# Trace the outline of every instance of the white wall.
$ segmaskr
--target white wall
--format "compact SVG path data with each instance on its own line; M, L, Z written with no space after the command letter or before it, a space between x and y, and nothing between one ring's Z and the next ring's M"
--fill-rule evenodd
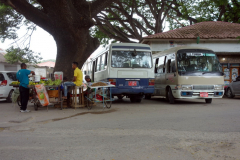
M226 42L222 41L200 41L199 45L198 43L197 45L196 40L191 41L177 40L178 41L173 40L173 42L174 42L172 46L170 45L169 40L165 41L158 41L150 42L150 44L152 51L163 51L169 49L173 47L181 46L185 45L190 46L194 46L206 48L213 50L215 52L240 52L240 43L237 41L231 41L233 42L225 41Z
M0 71L5 71L5 69L4 64L0 62Z
M46 71L47 73L46 68L35 68L35 74L38 75L43 76L41 77L46 77L47 75Z
M17 65L10 65L6 64L5 67L5 71L19 71L17 69Z

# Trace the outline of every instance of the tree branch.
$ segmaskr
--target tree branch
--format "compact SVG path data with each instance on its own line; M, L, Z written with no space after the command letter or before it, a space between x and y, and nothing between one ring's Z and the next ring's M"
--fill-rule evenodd
M182 17L190 21L191 22L197 23L197 20L191 17L187 14L187 15L185 18L184 16L179 10L178 8L181 6L178 4L176 0L173 0L172 2L175 6L176 7L171 7L170 5L170 8L176 12L178 17Z
M30 4L25 0L0 0L0 2L11 7L24 16L29 20L36 24L47 31L50 32L52 31L51 22L50 18L44 13L40 10L36 8Z
M104 9L110 5L108 4L112 4L110 3L121 1L119 0L97 0L95 1L90 4L91 6L91 13L92 17L94 17L100 12Z

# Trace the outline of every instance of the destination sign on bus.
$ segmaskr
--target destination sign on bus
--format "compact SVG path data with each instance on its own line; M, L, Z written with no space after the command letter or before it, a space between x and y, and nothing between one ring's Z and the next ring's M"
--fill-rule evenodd
M215 56L215 54L211 53L186 53L188 57L189 56Z

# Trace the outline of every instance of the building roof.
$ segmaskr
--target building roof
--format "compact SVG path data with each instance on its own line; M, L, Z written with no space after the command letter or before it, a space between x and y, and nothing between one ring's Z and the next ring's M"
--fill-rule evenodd
M188 26L173 30L172 30L165 32L159 33L145 37L140 41L142 41L145 39L196 39L199 35L200 39L235 39L240 36L240 24L227 22L217 21L205 21L207 22L202 22L198 23Z
M50 67L54 68L55 66L55 62L50 61L46 61L48 62L45 62L37 64L39 66L43 66Z

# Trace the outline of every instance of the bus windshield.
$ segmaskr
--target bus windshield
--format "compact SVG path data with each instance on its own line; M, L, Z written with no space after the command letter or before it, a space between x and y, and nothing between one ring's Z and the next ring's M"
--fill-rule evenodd
M177 60L178 70L180 72L221 72L222 70L221 66L217 57L215 53L210 53L192 52L188 52L184 53L178 53L177 56L178 62Z
M150 52L134 51L112 51L112 62L111 66L115 68L152 68L152 63L151 54Z

